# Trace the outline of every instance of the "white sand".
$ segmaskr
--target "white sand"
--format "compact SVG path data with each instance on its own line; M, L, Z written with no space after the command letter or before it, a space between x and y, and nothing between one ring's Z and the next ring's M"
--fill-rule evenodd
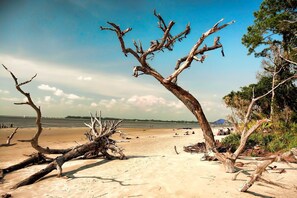
M26 168L6 175L3 182L0 186L0 195L10 193L14 197L20 197L24 198L29 197L79 197L83 198L104 197L220 197L297 197L297 169L288 167L286 164L274 163L279 168L285 168L286 172L282 174L274 173L265 173L265 178L288 185L288 189L285 189L258 182L250 188L248 193L241 193L238 190L248 178L241 173L236 181L232 181L232 174L225 173L222 165L217 162L206 162L200 161L201 155L195 154L191 154L183 152L183 146L195 143L199 141L203 141L202 134L200 129L195 129L195 135L183 135L186 130L158 129L142 130L144 129L120 129L125 132L132 138L130 142L120 143L129 159L108 161L103 159L81 160L66 162L63 166L64 178L56 178L56 171L54 171L43 179L32 185L21 187L15 190L9 189L15 184L36 171L41 169L46 165L40 165ZM49 130L45 130L41 140L41 145L48 145L57 148L72 146L85 141L82 133L86 130L82 128L54 128ZM28 143L19 143L10 147L0 147L0 167L7 167L26 158L21 154L31 154L33 150ZM14 138L13 143L18 139L28 139L33 133L34 129L21 129ZM13 129L0 129L0 143L4 142L7 135ZM251 171L256 165L250 164L243 168ZM177 155L174 150L174 145L181 154ZM180 137L173 137L177 131ZM294 163L293 167L297 167Z

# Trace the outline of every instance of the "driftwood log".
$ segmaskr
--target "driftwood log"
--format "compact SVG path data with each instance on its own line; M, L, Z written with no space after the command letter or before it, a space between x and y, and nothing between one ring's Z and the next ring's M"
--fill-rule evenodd
M115 121L103 121L101 118L101 113L98 118L97 113L94 117L91 113L91 124L84 123L91 129L85 134L89 142L72 148L60 149L54 149L47 147L43 147L38 144L38 139L42 133L42 124L41 119L42 119L40 107L37 107L33 101L29 93L25 92L22 88L22 86L32 81L36 76L34 76L29 80L19 84L16 76L3 65L3 66L11 75L15 83L17 90L27 98L27 102L14 103L18 105L30 105L35 111L37 116L36 121L37 131L32 139L28 140L32 146L38 153L30 155L29 158L17 164L6 168L0 169L0 176L1 180L8 173L36 164L50 163L46 167L13 186L14 189L25 185L32 184L54 170L58 170L58 176L62 176L62 165L69 160L80 158L87 159L85 158L103 157L110 159L126 159L122 149L118 147L115 140L111 139L111 136L117 132L117 128L121 122L121 120ZM54 159L44 156L47 154L61 154Z
M270 184L275 185L279 187L286 188L286 185L285 185L268 180L263 178L262 173L265 172L267 167L274 162L284 162L289 163L287 162L292 162L292 159L295 159L295 162L297 162L297 148L294 148L289 151L279 155L274 155L260 159L263 160L262 162L258 164L254 172L249 176L250 178L242 187L240 190L241 192L245 192L257 181L264 182Z

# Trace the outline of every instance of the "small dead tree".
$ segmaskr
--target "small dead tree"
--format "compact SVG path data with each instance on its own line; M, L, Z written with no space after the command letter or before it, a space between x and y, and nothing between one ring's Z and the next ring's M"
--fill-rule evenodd
M134 67L133 72L134 78L144 74L152 76L164 86L168 90L172 93L190 110L197 120L203 132L203 134L206 144L207 149L213 149L215 146L215 142L212 130L210 126L199 102L194 96L177 84L177 78L184 70L190 67L193 61L197 61L203 63L206 58L205 52L221 48L222 50L222 45L220 42L220 37L216 37L212 45L211 46L203 45L206 38L212 34L217 32L231 24L235 22L234 21L221 25L220 24L223 20L218 21L214 26L204 33L201 36L192 48L188 54L178 59L173 73L167 77L164 77L152 67L149 64L148 60L158 52L166 50L171 51L177 41L182 41L190 32L190 25L188 24L184 30L175 36L171 34L172 27L174 26L175 22L171 21L167 25L161 15L154 11L154 15L158 20L158 27L163 31L163 35L160 39L152 40L148 49L144 50L141 42L134 41L135 51L131 48L127 48L123 37L133 29L129 28L123 30L117 25L111 22L106 23L111 27L100 27L101 30L107 30L115 32L118 38L123 53L126 57L130 53L138 61L140 65ZM223 49L221 54L224 56Z
M62 165L66 162L73 159L81 158L86 159L84 158L104 157L108 159L118 158L119 159L125 159L125 155L123 154L123 150L116 145L116 141L110 138L112 135L117 132L117 128L121 122L121 120L117 121L102 121L101 117L94 116L91 113L91 124L86 124L91 130L85 134L90 142L75 147L64 149L51 149L47 147L45 148L41 147L38 143L38 138L42 133L41 112L40 107L37 107L33 101L29 93L24 92L21 86L22 86L31 82L36 76L34 76L29 80L22 83L18 83L16 76L3 65L3 66L11 75L16 84L16 88L21 94L25 95L28 101L20 103L15 103L18 105L28 105L32 107L35 111L37 115L36 120L37 132L31 140L29 140L33 148L39 152L29 156L29 158L17 164L0 170L0 180L6 174L19 169L36 164L49 163L45 168L39 171L18 183L12 188L17 188L21 186L32 184L54 170L58 170L58 176L62 176ZM44 155L47 154L60 154L59 156L53 159Z
M251 120L251 116L253 108L253 107L257 101L263 98L268 95L273 91L286 82L295 78L297 78L297 74L292 76L282 81L276 85L269 91L263 95L256 97L254 95L250 103L246 114L244 118L243 124L243 128L241 132L241 135L240 144L234 153L229 152L223 153L216 152L215 154L217 158L224 166L227 173L232 173L236 172L235 163L240 154L243 152L248 139L252 133L258 129L261 125L265 123L270 122L270 120L266 118L259 120L252 126L249 129L248 124L249 124Z
M31 79L21 83L19 83L17 77L10 71L9 71L7 67L2 64L3 68L8 71L12 77L15 83L15 86L17 90L18 91L23 95L26 97L27 101L25 102L13 103L16 105L28 105L34 109L36 113L36 118L35 122L37 129L36 133L35 134L32 139L28 140L31 144L34 149L41 153L48 154L62 154L66 153L72 149L52 149L48 147L46 147L46 148L39 145L38 141L40 136L42 132L42 122L41 124L42 115L40 107L37 107L31 98L30 93L25 92L21 87L31 82L37 75L36 73Z
M2 145L3 147L6 146L11 146L15 144L11 144L11 141L15 134L17 133L18 127L7 137L7 139L6 143L2 144L0 144L0 148Z

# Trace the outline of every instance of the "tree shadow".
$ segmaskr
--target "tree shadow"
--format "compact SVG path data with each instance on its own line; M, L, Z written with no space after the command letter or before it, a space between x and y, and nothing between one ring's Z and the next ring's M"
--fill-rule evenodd
M252 195L253 195L257 197L266 198L273 198L275 197L264 195L259 193L248 191L246 192L244 192Z
M64 177L65 177L70 180L83 178L86 179L86 178L93 179L103 180L102 183L108 183L115 182L121 185L122 186L127 186L144 185L142 184L134 184L124 183L128 181L122 181L112 177L112 178L97 176L88 176L90 175L82 176L75 176L74 174L80 171L91 168L97 166L102 165L110 161L112 160L110 160L104 159L104 160L90 164L83 166L75 170L70 171L63 173ZM135 156L138 157L146 157L144 156Z
M96 162L91 164L87 164L76 169L71 171L64 172L62 173L62 177L64 176L68 178L69 176L70 178L72 174L73 175L78 172L86 169L92 168L96 166L102 165L110 161L113 161L111 160L104 159L100 161L98 161ZM51 175L44 177L40 179L40 181L43 180L54 177L56 177L56 175Z
M77 169L65 172L63 172L62 176L63 178L72 180L73 179L86 178L102 180L106 181L102 183L115 182L121 185L122 186L130 186L141 185L145 185L143 184L126 184L125 181L122 181L115 178L111 178L96 176L88 176L90 175L84 176L75 176L74 174L84 170L88 169L105 164L109 162L115 160L113 159L111 160L107 159L103 159L103 160L95 162L96 163L87 164L78 168ZM156 156L129 156L128 159L135 158L141 158L158 157ZM46 177L44 177L39 181L54 177L57 175L50 175Z
M130 155L132 156L127 156L126 155L127 159L141 158L149 158L158 157L162 157L162 155L154 155L148 156L136 155Z
M79 178L88 179L94 179L103 180L102 184L103 183L110 183L115 182L121 185L122 186L130 186L143 185L145 184L136 184L124 183L128 181L122 181L115 178L102 177L98 176L81 176L67 175L66 177L71 180L76 179L81 179Z
M113 160L104 159L100 161L99 161L89 164L84 165L76 169L71 171L63 172L63 176L70 177L68 176L73 175L78 172L91 168L105 164L108 162L112 161Z
M0 147L10 147L16 145L16 143L11 143L13 144L0 144Z

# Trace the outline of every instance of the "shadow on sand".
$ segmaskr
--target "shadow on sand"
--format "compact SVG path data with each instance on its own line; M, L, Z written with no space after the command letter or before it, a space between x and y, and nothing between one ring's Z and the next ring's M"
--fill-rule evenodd
M63 172L63 177L70 180L74 179L85 178L96 179L100 180L104 180L105 182L102 183L114 182L118 183L122 186L127 186L144 185L142 184L126 184L125 181L121 181L115 178L106 178L98 176L93 176L89 175L83 176L77 176L73 175L81 171L95 167L105 164L114 160L103 159L102 160L89 164L84 165L74 170ZM130 155L132 156L127 156L127 160L137 158L144 158L159 157L163 157L158 155L150 156L144 156ZM50 178L55 177L55 175L51 175L40 179L43 180Z

